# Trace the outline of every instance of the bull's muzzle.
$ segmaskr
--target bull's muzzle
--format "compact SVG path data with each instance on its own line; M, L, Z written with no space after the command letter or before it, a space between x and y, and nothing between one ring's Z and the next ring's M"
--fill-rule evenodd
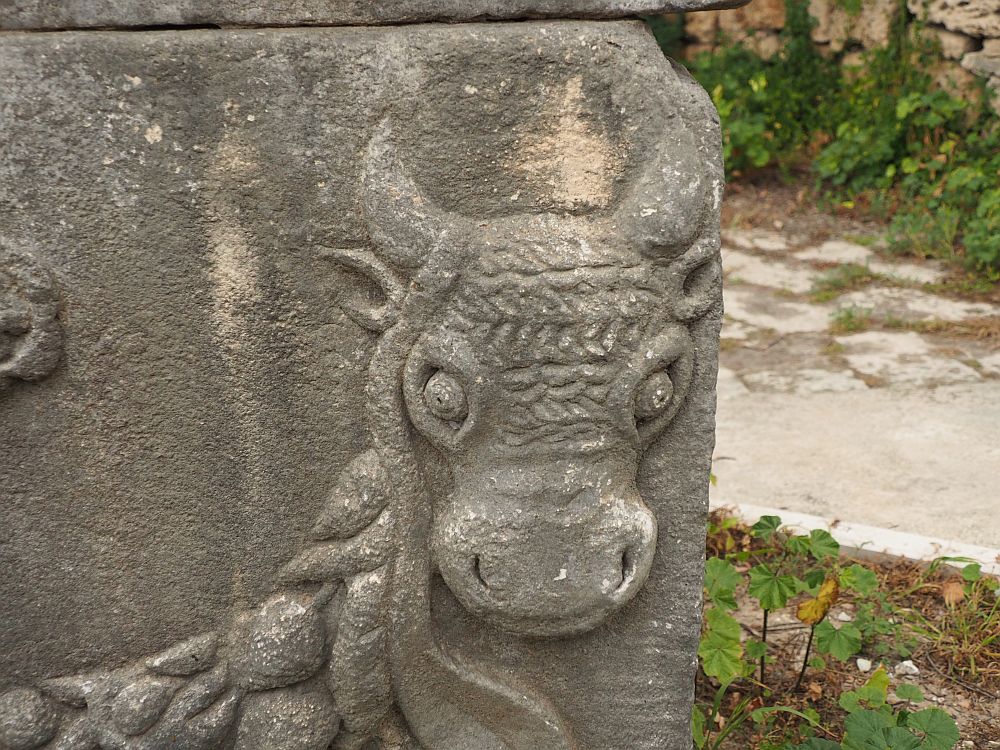
M449 588L467 609L511 632L532 636L561 636L590 630L635 596L647 580L656 547L657 523L635 488L634 474L615 477L593 466L580 466L577 470L539 471L511 469L457 477L456 487L435 522L433 546L439 569Z

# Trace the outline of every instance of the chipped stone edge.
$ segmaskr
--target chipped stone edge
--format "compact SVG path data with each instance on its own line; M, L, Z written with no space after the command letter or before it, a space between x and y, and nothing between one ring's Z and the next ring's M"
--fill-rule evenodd
M744 522L752 524L765 515L780 516L784 525L802 530L821 529L828 530L846 551L860 553L864 556L904 558L912 561L929 562L940 557L957 557L966 558L981 565L984 572L994 575L1000 575L1000 550L899 531L751 504L714 501L710 504L712 509L728 508L734 511ZM954 567L962 567L967 562L951 562Z
M549 8L550 2L540 2L535 8L529 3L519 3L508 9L497 10L495 4L483 3L486 7L471 10L465 14L430 9L382 13L376 9L369 13L339 12L335 9L323 15L293 10L285 14L198 11L149 13L115 10L109 13L75 14L67 13L60 17L38 21L36 11L0 8L0 31L23 32L105 30L145 30L152 26L182 30L187 27L253 28L385 26L403 24L509 22L528 20L618 20L647 15L729 10L744 6L751 0L633 0L619 3L579 2L580 9L568 9L558 4Z

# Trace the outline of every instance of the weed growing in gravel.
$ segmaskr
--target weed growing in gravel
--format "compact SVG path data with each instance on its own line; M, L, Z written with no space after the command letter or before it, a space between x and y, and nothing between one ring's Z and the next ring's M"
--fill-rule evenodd
M883 278L882 276L872 271L866 266L858 264L842 264L826 272L815 279L810 295L811 300L818 303L828 302L847 292L859 289Z
M914 631L928 640L943 662L953 671L974 680L984 676L1000 681L1000 583L995 578L983 575L981 564L953 558L941 558L933 563L904 594L926 593L939 595L945 606L945 610L929 617L919 612L909 610L905 614ZM961 569L961 576L942 581L934 580L934 574L942 564L949 562L969 562Z
M856 306L847 306L837 310L832 314L829 332L835 334L857 333L870 329L873 324L872 318L874 310Z
M888 329L907 330L918 332L984 340L993 340L1000 341L1000 320L995 316L985 316L969 318L962 320L945 320L933 318L918 320L905 320L888 314L882 323L883 327Z

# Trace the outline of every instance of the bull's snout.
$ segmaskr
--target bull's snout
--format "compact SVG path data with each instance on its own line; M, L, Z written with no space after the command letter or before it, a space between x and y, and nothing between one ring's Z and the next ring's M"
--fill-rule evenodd
M514 633L535 636L558 636L588 631L602 622L609 614L633 598L646 581L655 554L657 522L633 486L613 489L573 488L515 494L499 491L488 491L481 486L467 495L459 485L435 525L433 543L436 560L447 585L466 608Z

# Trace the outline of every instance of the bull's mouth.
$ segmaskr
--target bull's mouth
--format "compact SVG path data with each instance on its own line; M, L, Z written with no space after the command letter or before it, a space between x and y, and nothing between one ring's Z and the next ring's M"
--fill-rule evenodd
M627 597L630 587L635 583L637 571L636 561L638 555L630 548L626 548L621 555L621 569L620 578L614 585L611 595L611 599L623 599ZM491 596L491 587L484 577L482 570L482 558L478 555L474 555L471 564L473 576L487 596ZM604 589L608 588L608 579L604 579Z

